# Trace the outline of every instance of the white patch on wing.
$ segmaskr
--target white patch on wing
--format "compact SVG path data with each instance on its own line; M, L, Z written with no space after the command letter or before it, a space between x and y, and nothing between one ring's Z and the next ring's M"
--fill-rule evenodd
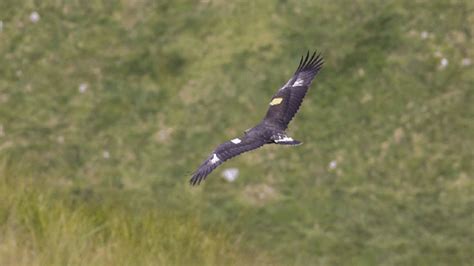
M286 136L283 136L281 137L280 138L275 140L276 143L283 142L289 142L294 140L290 137Z
M235 144L238 144L242 141L238 138L234 138L236 139L232 139L231 142Z
M292 86L299 86L303 85L304 81L304 80L300 78L298 79L294 82Z
M211 162L213 164L217 163L219 160L220 162L220 160L214 152L212 159L211 157L210 163Z

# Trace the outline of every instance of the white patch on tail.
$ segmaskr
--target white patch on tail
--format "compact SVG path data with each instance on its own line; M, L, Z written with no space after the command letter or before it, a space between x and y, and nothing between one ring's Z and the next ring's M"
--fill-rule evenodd
M294 140L290 137L286 136L285 136L282 138L276 139L275 141L276 143L283 142L290 142Z
M220 161L220 160L216 154L214 152L213 156L210 161L213 165L214 164Z

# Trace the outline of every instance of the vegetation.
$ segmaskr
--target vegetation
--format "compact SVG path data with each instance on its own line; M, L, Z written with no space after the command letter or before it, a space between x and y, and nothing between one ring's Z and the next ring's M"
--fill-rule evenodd
M472 1L356 1L349 4L338 1L160 1L138 0L106 1L21 1L3 0L0 5L0 265L424 265L471 265L474 246L474 164L474 97L474 5ZM187 182L190 174L217 144L237 136L260 120L271 96L292 74L302 53L315 49L322 51L326 62L290 127L290 134L305 144L294 148L269 146L230 161L214 172L202 186L193 189ZM237 181L230 183L220 177L222 170L231 166L241 170Z

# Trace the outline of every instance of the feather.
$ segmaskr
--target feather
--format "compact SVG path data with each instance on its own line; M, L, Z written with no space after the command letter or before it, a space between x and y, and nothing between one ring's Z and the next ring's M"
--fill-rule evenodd
M193 185L197 185L201 182L216 168L224 162L234 157L246 152L259 148L265 144L265 140L255 137L245 135L244 137L240 138L233 139L218 146L212 153L200 166L193 174L189 182ZM240 142L235 141L236 139L240 139Z
M297 112L313 80L322 67L324 62L320 53L313 52L310 57L309 50L306 55L307 56L301 57L300 62L294 74L291 78L272 98L272 100L276 98L283 98L280 104L270 106L264 119L269 122L278 125L281 129L285 130L290 122Z

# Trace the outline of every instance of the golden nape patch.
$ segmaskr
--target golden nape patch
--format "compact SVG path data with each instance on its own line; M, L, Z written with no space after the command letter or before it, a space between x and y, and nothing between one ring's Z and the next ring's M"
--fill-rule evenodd
M279 97L278 98L274 98L270 103L271 106L280 104L282 102L283 98Z

